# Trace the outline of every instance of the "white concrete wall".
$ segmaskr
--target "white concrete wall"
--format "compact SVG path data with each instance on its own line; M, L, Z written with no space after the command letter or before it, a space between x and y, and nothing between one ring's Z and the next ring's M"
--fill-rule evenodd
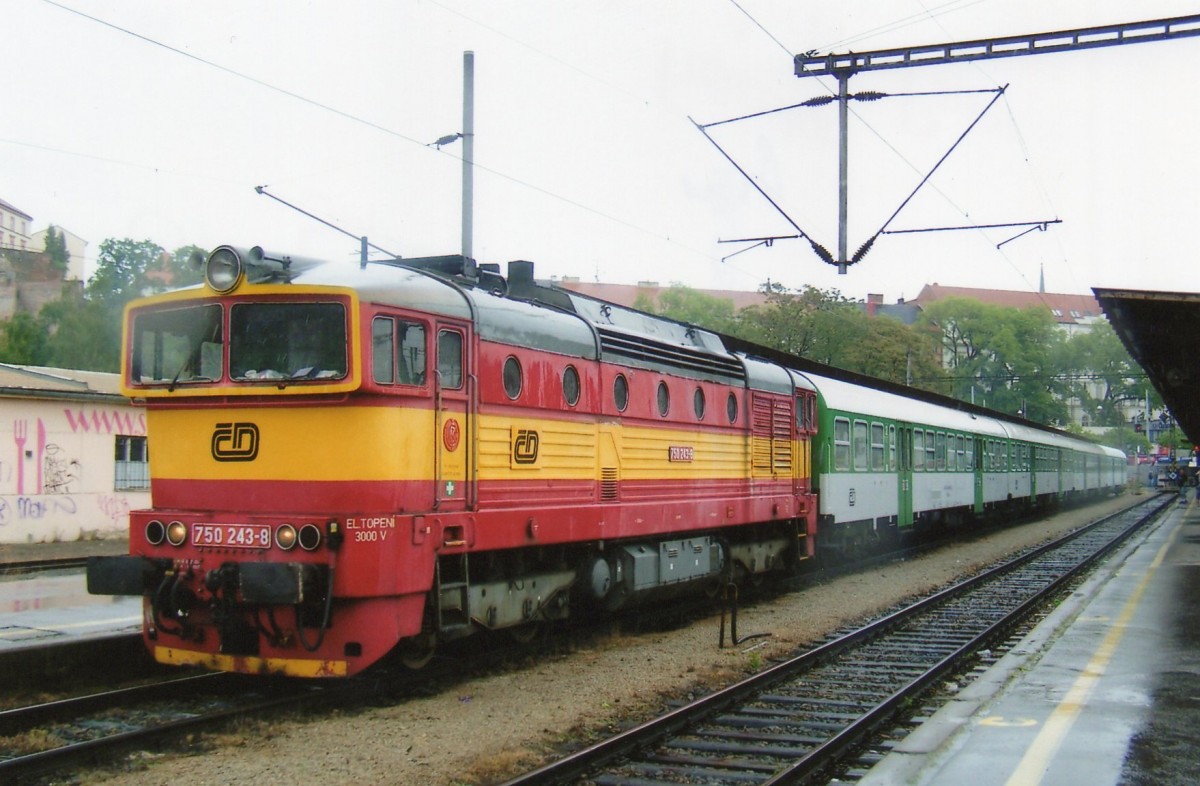
M124 535L127 531L129 510L150 506L150 491L118 491L115 487L115 448L117 436L146 436L145 412L142 408L104 400L92 401L0 398L0 543L56 542Z

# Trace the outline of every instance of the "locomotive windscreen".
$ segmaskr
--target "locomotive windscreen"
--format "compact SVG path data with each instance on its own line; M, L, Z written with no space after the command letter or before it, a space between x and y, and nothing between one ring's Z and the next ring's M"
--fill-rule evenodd
M228 314L228 336L225 329L225 308L218 303L146 310L133 314L130 382L136 385L177 385L201 382L219 382L227 376L234 381L286 380L293 381L343 379L347 373L347 338L345 305L334 302L291 302L269 301L231 304Z

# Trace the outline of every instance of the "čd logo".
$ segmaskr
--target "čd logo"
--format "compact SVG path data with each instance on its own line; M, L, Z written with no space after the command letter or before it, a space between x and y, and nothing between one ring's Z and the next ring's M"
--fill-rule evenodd
M237 423L216 423L211 442L211 454L215 460L224 462L253 461L258 455L260 435L257 425L250 422L241 422Z
M517 464L532 464L537 462L539 443L538 431L522 429L516 432L513 441L513 461Z

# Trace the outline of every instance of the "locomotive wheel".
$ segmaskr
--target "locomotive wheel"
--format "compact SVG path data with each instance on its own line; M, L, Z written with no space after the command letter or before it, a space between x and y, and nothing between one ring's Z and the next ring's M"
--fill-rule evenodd
M404 666L412 670L420 670L429 663L436 651L437 637L432 633L427 633L402 640L399 645L399 657Z

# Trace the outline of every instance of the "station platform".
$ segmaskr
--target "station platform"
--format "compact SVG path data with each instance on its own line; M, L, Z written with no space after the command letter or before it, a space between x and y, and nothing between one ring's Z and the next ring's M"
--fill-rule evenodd
M1108 558L1093 575L1009 652L965 687L950 702L903 740L859 782L862 786L969 784L973 786L1102 786L1106 784L1192 784L1200 768L1200 507L1174 504L1164 516Z
M0 575L0 654L49 645L74 643L98 638L138 634L141 626L142 598L89 595L86 590L86 578L83 568L75 568L14 575ZM40 558L85 556L96 551L105 553L127 548L121 544L99 547L93 544L55 546L39 544L37 548L26 548ZM17 549L8 548L6 556L28 558L25 554L16 554Z

